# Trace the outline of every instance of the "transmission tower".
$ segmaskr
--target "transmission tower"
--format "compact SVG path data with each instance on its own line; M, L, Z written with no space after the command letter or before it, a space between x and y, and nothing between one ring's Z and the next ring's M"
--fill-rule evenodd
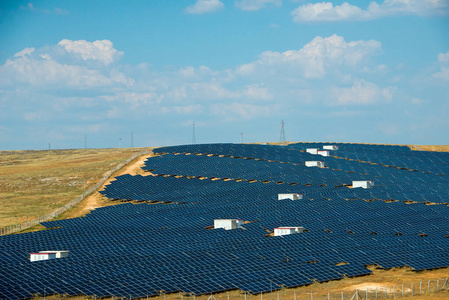
M192 144L196 144L196 140L195 127L195 121L193 121L192 136Z
M281 125L280 140L280 142L286 142L286 139L284 127L284 120L282 120Z

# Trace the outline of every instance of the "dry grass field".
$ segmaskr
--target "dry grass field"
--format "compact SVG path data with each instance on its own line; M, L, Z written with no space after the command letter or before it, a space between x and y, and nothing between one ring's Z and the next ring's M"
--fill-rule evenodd
M141 148L134 148L130 149L86 149L64 150L32 151L0 151L0 208L0 228L11 225L15 225L44 215L64 205L83 193L89 186L99 181L106 172L135 153L144 150Z

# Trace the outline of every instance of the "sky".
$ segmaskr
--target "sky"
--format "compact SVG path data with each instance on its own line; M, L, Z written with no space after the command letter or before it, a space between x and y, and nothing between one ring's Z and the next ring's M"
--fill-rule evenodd
M282 121L287 141L307 141L407 144L449 144L449 0L358 0L336 1L282 0L146 0L120 1L108 0L70 1L66 0L16 1L2 0L0 4L0 150L10 150L163 146L198 143L280 142Z

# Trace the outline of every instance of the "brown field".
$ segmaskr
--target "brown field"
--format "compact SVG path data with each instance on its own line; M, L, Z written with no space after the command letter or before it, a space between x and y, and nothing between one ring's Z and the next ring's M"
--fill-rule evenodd
M0 151L0 208L0 228L25 222L49 213L66 204L84 192L87 188L100 180L106 172L135 153L144 150L143 148L133 148L131 149L87 149L65 150L31 151Z

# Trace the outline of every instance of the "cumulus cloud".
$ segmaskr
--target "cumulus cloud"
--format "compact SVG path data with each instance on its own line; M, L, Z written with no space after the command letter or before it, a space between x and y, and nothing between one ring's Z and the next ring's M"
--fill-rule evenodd
M356 6L345 2L340 5L335 5L331 2L310 3L301 5L291 13L295 22L321 22L344 21L364 21L376 19L387 16L412 14L417 15L445 15L449 14L449 0L385 0L380 5L376 2L371 2L366 10Z
M436 73L433 74L433 77L439 79L446 81L449 81L449 51L445 53L441 53L437 56L440 67L440 71Z
M392 98L392 88L386 88L382 89L373 83L362 80L357 80L351 87L347 88L334 88L332 94L332 99L330 99L330 103L334 105L365 105L382 103L389 102Z
M72 88L85 89L111 86L120 84L125 86L131 84L131 79L126 77L123 73L116 69L106 67L120 57L123 53L114 49L111 42L107 40L91 42L63 40L56 46L52 46L41 49L27 48L17 53L11 58L6 61L4 65L0 66L0 74L1 75L0 85L5 86L13 86L16 84L26 84L39 89L57 89ZM82 62L91 60L100 61L100 66L91 66ZM81 57L81 62L75 63L74 56Z
M93 42L89 42L84 40L71 41L71 40L64 39L57 44L62 47L69 53L80 55L83 60L94 60L102 62L104 65L108 65L119 59L123 54L123 52L117 50L113 47L113 43L108 40L98 40Z
M245 76L251 75L260 71L260 68L278 69L282 72L289 70L300 76L307 78L322 78L326 73L329 68L340 65L349 66L355 66L368 57L381 51L381 43L373 40L369 41L356 41L346 42L342 36L333 35L325 38L318 36L299 50L289 50L281 53L277 52L267 51L262 53L257 61L252 63L240 66L237 70L237 74Z
M251 11L259 10L264 8L269 5L280 6L282 5L282 0L239 0L235 2L235 7L236 7L242 10Z
M217 0L197 0L195 4L192 5L187 7L184 11L188 14L202 14L214 12L224 8L224 4L221 1Z

